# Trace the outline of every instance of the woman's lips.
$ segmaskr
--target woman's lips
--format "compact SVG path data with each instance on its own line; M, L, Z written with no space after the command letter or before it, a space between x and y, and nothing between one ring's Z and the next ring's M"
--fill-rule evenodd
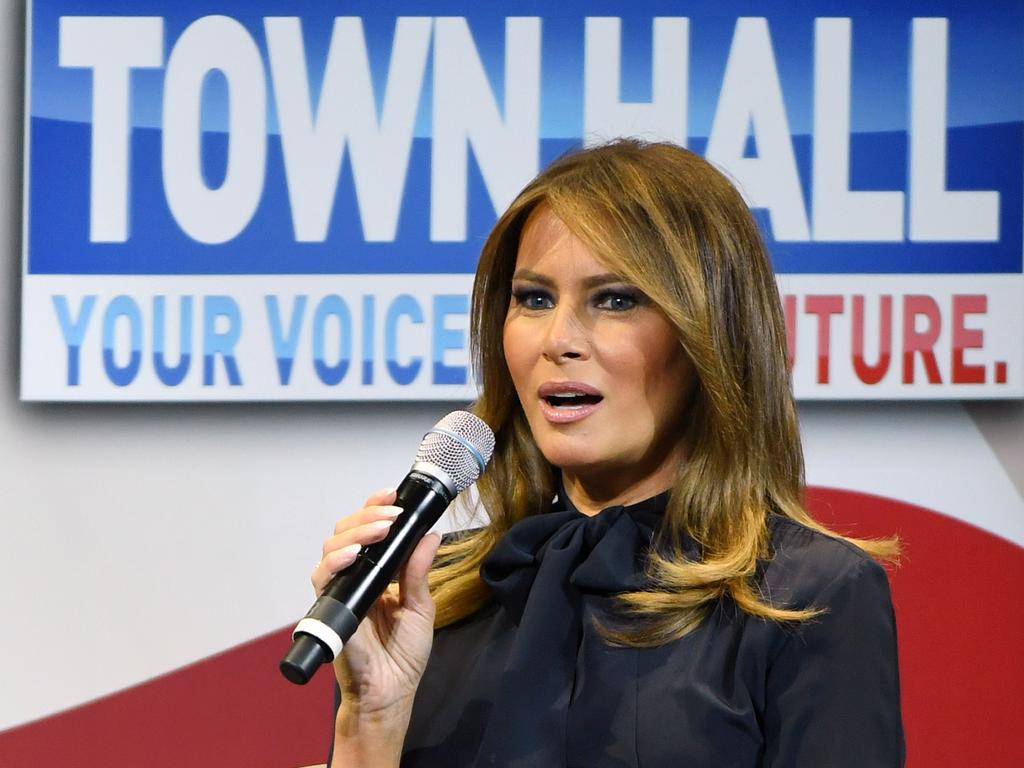
M567 381L563 382L545 382L538 389L541 412L550 423L559 424L571 423L584 419L600 407L603 397L598 389L582 382Z

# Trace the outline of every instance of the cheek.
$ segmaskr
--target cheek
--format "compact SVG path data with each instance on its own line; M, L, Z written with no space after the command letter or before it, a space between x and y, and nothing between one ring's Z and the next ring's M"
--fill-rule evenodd
M685 394L691 378L691 367L683 349L674 335L663 321L638 330L629 348L631 352L628 368L637 386L639 398L657 420L674 420L677 410L685 400ZM628 367L624 358L619 365L622 371Z
M527 342L514 319L507 320L503 331L503 345L506 364L516 389L519 390L529 372Z
M650 384L652 388L649 398L656 416L666 426L678 424L683 415L683 410L692 377L690 363L681 348L675 347L667 351Z

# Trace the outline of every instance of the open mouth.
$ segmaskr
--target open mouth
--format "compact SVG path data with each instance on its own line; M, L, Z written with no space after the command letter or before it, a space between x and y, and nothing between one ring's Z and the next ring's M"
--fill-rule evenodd
M598 403L603 399L600 395L596 395L580 393L562 393L548 395L543 398L548 404L555 408L564 409L578 409Z
M568 424L578 422L587 418L597 410L604 397L597 388L585 382L567 381L548 381L538 388L537 394L542 404L541 411L550 424Z

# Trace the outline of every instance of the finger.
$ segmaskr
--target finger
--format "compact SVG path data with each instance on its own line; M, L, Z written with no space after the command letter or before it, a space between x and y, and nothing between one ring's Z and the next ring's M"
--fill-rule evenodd
M396 519L403 511L401 507L390 505L370 505L359 510L338 520L334 529L334 534L339 534L351 528L381 519Z
M347 529L326 539L322 547L322 554L326 555L335 550L343 548L356 543L366 545L379 541L385 537L394 523L394 519L385 518L370 522Z
M393 504L396 498L396 489L392 488L384 488L376 491L368 496L363 507L379 505L389 505Z
M399 575L399 592L403 606L423 615L433 615L434 606L428 585L428 575L442 538L437 533L429 533L420 541Z
M352 564L355 560L361 548L361 544L354 544L333 551L323 557L314 568L311 574L311 582L317 595L321 593L334 574Z
M350 565L361 548L382 540L386 537L394 521L390 519L382 519L349 529L329 538L323 543L321 560L315 567L324 573L328 579L339 570Z

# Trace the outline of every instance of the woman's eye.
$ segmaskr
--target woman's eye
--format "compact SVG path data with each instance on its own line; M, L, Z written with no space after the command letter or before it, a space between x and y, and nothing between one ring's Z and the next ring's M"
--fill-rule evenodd
M513 291L513 297L517 306L527 309L545 309L552 308L554 305L552 298L547 292L533 289L522 289Z
M616 290L604 291L595 297L595 304L598 308L614 311L623 311L631 309L641 303L641 296L637 293L632 291Z

